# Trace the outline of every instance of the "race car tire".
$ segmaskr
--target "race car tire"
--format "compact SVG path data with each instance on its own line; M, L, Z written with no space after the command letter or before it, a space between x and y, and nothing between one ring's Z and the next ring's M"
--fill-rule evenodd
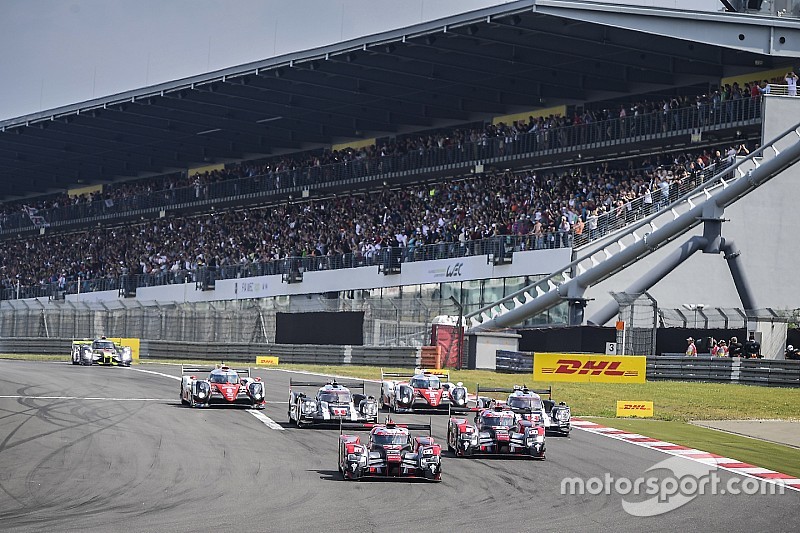
M190 404L190 402L186 400L182 397L181 398L181 404L184 406L189 406Z

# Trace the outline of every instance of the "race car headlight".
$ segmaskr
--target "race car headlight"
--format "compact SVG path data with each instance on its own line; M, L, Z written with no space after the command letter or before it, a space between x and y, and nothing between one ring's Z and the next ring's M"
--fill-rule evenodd
M429 448L423 450L423 455L426 456L432 456L433 454L433 450Z
M361 405L362 409L362 413L366 414L367 415L373 415L377 413L377 404L373 402L365 402Z
M202 398L203 398L207 395L206 394L204 390L201 390L197 391L197 397Z
M535 441L538 443L540 443L544 442L544 436L540 435L538 435L535 437Z
M316 410L316 403L313 401L305 401L302 406L303 413L304 412L312 412Z
M570 419L571 414L569 410L565 409L566 410L559 410L557 414L557 416L558 420L562 421L566 421Z
M130 360L132 356L131 353L131 348L129 347L124 347L122 351L122 359L126 360Z
M405 404L411 404L413 397L413 389L404 386L399 388L398 402Z

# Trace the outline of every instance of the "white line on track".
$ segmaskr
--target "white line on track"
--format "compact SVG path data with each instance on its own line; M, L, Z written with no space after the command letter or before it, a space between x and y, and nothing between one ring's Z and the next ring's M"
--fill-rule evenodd
M246 411L252 415L268 427L274 430L278 430L282 431L285 429L272 419L263 413L257 410L247 409ZM130 367L125 367L128 370L146 373L164 377L180 381L181 377L154 371Z
M260 411L256 410L248 409L247 412L254 416L264 424L270 428L276 430L282 431L285 429L272 419Z
M60 396L44 396L22 395L0 395L0 399L30 399L53 400L81 400L104 401L146 401L167 402L172 400L167 399L153 398L114 398L92 397Z

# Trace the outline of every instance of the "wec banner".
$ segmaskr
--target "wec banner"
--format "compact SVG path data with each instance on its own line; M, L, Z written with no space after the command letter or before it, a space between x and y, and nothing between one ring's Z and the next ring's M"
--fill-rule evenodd
M616 414L617 417L653 417L654 413L654 405L652 401L617 401Z
M535 353L533 358L534 374L534 381L567 382L641 383L645 383L646 374L646 356L610 356L597 354L585 355L562 353Z

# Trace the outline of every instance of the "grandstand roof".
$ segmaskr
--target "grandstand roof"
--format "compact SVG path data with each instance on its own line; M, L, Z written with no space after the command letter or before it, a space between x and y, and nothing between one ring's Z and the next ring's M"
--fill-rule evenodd
M521 0L452 17L122 93L0 122L0 200L21 198L79 186L132 178L216 163L267 156L362 139L372 139L560 105L617 98L701 83L718 83L723 76L768 69L781 64L792 51L776 49L775 30L793 37L788 43L800 42L797 21L732 14L702 13L562 0Z

